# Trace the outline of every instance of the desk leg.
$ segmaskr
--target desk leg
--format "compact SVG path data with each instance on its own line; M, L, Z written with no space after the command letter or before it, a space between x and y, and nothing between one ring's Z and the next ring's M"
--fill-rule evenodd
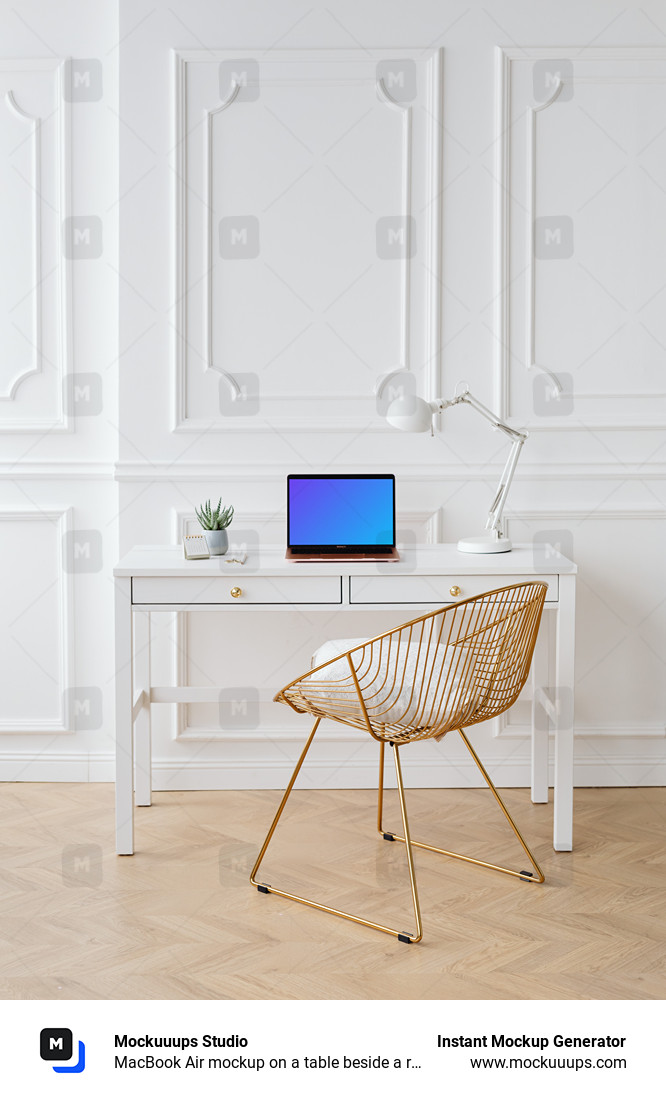
M532 724L531 735L531 798L533 803L548 803L549 727L548 717L539 702L539 693L548 684L548 655L543 635L545 629L537 640L532 663L532 677L533 693L531 719ZM549 623L544 623L543 628L547 627Z
M560 575L559 606L557 622L556 663L556 692L555 701L557 712L555 731L554 798L554 849L560 851L571 851L573 846L573 768L574 746L574 665L575 643L575 575Z
M132 855L134 848L133 835L133 694L133 668L131 578L120 577L115 579L115 638L116 712L116 847L119 855Z
M135 694L142 693L143 702L135 720L135 805L140 806L150 806L152 793L151 732L151 720L150 687L151 683L150 664L151 655L150 644L150 612L134 612L134 646Z

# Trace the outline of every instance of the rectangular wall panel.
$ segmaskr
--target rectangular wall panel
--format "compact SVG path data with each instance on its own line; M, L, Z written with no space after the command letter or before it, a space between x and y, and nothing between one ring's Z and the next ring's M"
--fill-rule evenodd
M576 697L576 731L581 741L587 738L666 738L666 685L664 681L663 633L666 592L663 563L666 552L666 508L650 507L584 509L573 506L568 510L542 509L513 513L507 524L513 539L531 543L535 557L547 569L549 543L577 561L579 569L577 588ZM527 733L527 703L521 702L499 721L499 731ZM600 765L606 761L609 742L597 749ZM645 747L634 742L637 763ZM629 565L640 546L640 564Z
M65 62L57 60L0 61L0 237L3 243L0 258L0 433L67 429L68 421L65 393L65 376L70 370L70 346L69 262L76 229L69 216L69 105L64 96Z
M55 733L70 731L72 718L68 690L71 686L72 630L71 576L67 565L70 522L68 512L17 511L0 513L0 616L2 620L0 635L0 731L8 733L22 732Z
M666 226L666 136L662 121L666 111L666 49L583 48L574 50L534 48L500 50L498 57L498 360L496 384L497 399L509 416L533 429L576 430L657 428L666 424L663 363L666 344L663 261Z
M174 56L176 295L175 401L177 430L253 431L388 430L377 414L378 388L385 377L399 375L429 390L437 377L439 286L440 71L440 52L276 50L247 57L222 51L179 53Z

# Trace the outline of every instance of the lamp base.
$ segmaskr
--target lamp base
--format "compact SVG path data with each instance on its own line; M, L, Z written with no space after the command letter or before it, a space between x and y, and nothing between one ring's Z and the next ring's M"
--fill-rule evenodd
M503 553L512 551L512 544L509 538L483 534L458 540L457 548L459 552L482 554Z

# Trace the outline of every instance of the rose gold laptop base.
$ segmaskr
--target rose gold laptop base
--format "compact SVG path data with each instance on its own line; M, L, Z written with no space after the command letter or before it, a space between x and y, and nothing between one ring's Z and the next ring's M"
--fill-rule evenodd
M400 560L399 552L395 548L385 554L370 552L363 552L346 554L342 553L311 553L305 554L295 552L287 548L285 555L286 560L296 562L352 562L361 561L396 562Z

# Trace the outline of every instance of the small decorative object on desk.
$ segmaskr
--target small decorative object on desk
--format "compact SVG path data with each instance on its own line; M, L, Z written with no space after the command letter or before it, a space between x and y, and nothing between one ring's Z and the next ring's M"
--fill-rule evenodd
M198 559L209 559L210 553L204 535L185 535L183 541L184 557L189 560Z
M211 556L220 556L226 554L228 547L228 537L226 531L232 521L234 513L234 506L223 507L221 497L217 506L213 509L210 499L195 510L199 523L206 533L205 536Z
M223 562L229 564L233 564L244 565L247 559L247 552L240 552L231 550L224 555Z

